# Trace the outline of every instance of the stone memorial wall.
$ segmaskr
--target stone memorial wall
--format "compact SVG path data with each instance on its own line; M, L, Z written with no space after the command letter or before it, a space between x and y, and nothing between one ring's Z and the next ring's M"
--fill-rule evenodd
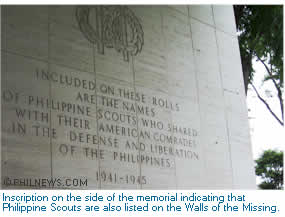
M40 179L86 179L89 186L78 186L73 188L87 189L238 189L255 188L255 183L245 97L239 51L232 6L100 6L1 6L1 73L2 129L1 164L2 188L7 188L2 181L6 179L21 179L33 182ZM8 188L23 188L14 184ZM39 188L31 185L25 188ZM58 188L70 188L62 186Z

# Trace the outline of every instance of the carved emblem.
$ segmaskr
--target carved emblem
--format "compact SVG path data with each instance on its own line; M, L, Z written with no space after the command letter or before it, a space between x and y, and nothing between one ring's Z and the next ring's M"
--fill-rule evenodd
M98 49L98 53L104 54L104 48L114 48L117 52L122 53L124 61L129 61L129 57L130 55L134 56L141 52L144 41L144 36L142 27L138 19L130 9L126 6L78 6L76 9L76 18L80 29L83 34L91 43L96 44ZM95 18L94 22L96 24L92 26L90 23L90 14L95 12Z

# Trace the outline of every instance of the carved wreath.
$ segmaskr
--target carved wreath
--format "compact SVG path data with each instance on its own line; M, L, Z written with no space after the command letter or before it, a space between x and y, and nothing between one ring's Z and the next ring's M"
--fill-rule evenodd
M120 53L122 53L125 61L129 61L129 55L134 56L141 52L144 42L144 35L142 27L138 19L134 14L128 7L124 6L78 6L76 9L76 18L80 29L83 34L91 43L96 44L99 53L104 54L104 47L113 48ZM90 21L90 13L95 10L96 15L96 22L95 27L91 26Z

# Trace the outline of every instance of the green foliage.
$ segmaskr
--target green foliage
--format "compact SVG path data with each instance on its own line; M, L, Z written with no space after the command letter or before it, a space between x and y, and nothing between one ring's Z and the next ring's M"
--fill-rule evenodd
M258 5L236 5L235 8L237 24L237 28L239 33L239 38L241 55L253 58L256 57L267 63L272 74L267 76L266 79L275 79L277 83L280 87L283 87L283 6L279 5L266 5L262 6ZM250 79L252 79L254 71L251 67Z
M283 189L283 152L279 151L270 150L266 150L262 155L260 158L255 161L256 163L255 171L257 176L260 176L263 180L263 182L258 186L262 189Z
M267 108L277 121L282 125L284 125L283 84L283 5L235 5L234 8L235 15L240 48L245 87L245 91L247 92L249 83L253 87L259 99L265 104ZM275 88L277 93L277 98L280 104L281 117L274 112L268 102L265 100L254 86L252 82L254 77L255 72L252 66L253 59L262 63L267 73L262 82L273 82Z

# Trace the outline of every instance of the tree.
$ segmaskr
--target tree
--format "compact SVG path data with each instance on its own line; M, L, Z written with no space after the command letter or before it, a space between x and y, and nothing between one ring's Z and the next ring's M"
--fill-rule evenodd
M283 5L266 5L262 6L254 5L235 5L234 9L237 27L240 49L245 89L246 94L250 84L257 96L267 108L268 110L278 122L280 124L284 127L284 108L282 95L283 93ZM278 99L280 106L280 114L276 113L266 99L259 92L252 82L254 77L255 72L252 65L252 61L258 61L263 65L267 74L264 79L264 82L272 82L276 91L276 98Z
M256 160L256 165L255 169L256 175L261 177L264 181L258 186L262 189L283 189L283 152L281 151L267 150L261 155L261 157Z

